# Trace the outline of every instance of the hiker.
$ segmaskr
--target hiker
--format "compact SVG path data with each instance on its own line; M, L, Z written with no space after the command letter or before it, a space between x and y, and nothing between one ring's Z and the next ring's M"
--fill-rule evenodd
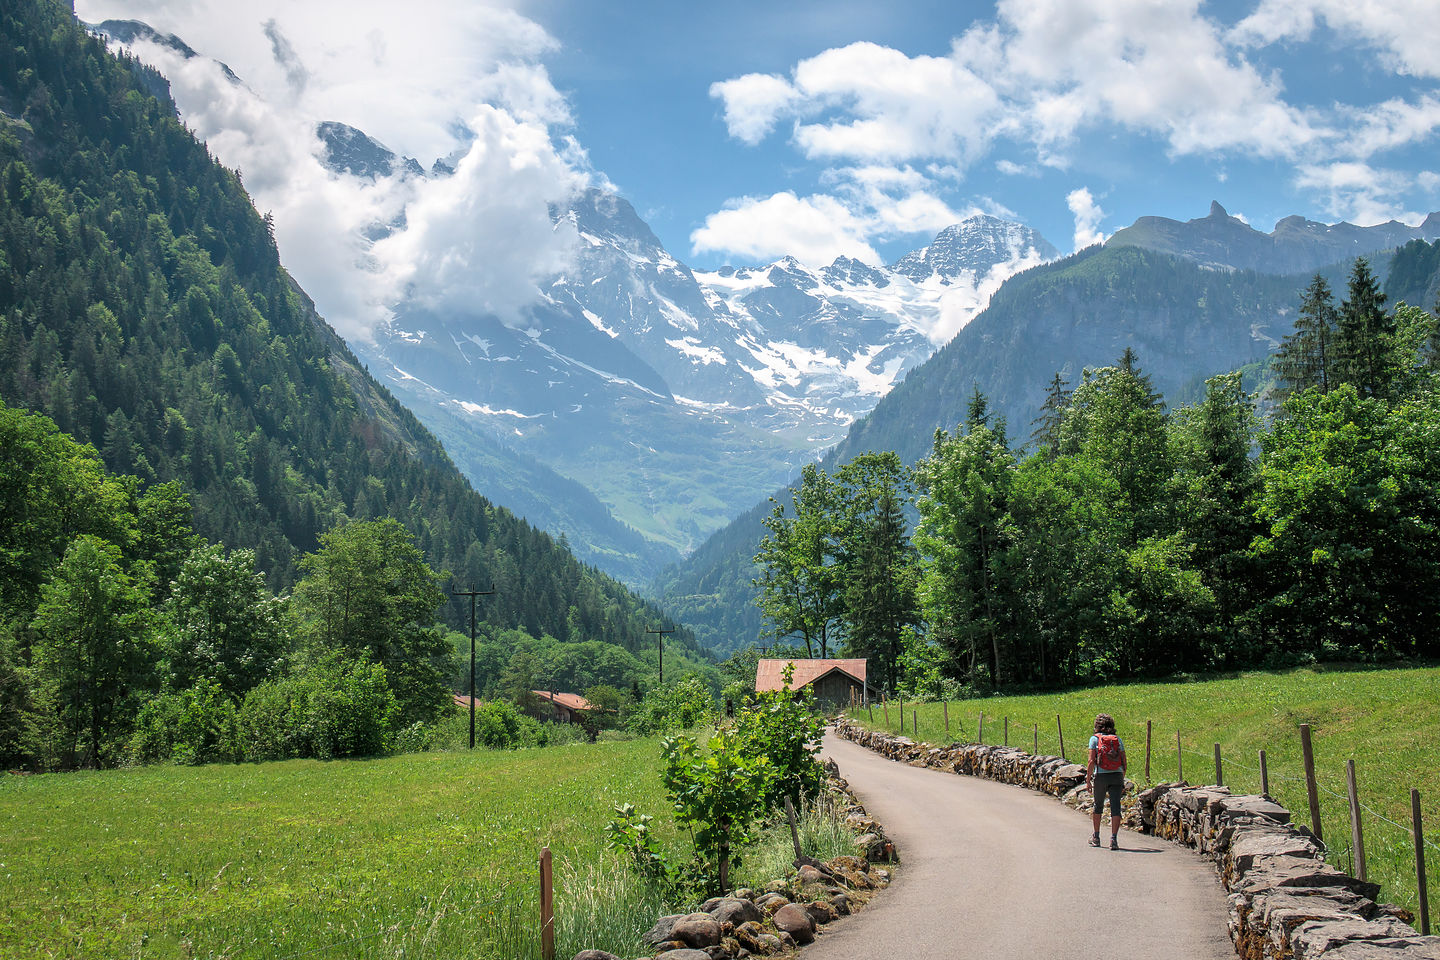
M1126 755L1123 742L1116 733L1115 722L1111 716L1101 713L1096 716L1094 723L1095 732L1089 741L1086 783L1094 798L1093 813L1093 831L1090 846L1101 847L1100 828L1105 797L1109 796L1111 816L1111 831L1110 850L1119 850L1118 835L1121 818L1121 801L1125 783Z

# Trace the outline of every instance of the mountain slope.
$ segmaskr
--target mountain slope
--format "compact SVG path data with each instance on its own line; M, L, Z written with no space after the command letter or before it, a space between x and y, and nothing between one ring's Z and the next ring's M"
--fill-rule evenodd
M823 460L829 469L866 451L895 450L910 464L929 454L935 429L954 430L963 419L970 394L977 387L990 399L992 412L1007 419L1012 444L1025 444L1052 376L1058 371L1073 384L1085 367L1112 364L1128 346L1135 348L1143 368L1171 403L1183 402L1209 376L1264 358L1290 329L1300 293L1314 270L1325 272L1334 290L1343 290L1349 263L1321 266L1287 251L1308 273L1283 276L1245 269L1248 246L1260 234L1220 213L1171 228L1166 246L1189 254L1159 252L1134 242L1143 230L1046 265L1012 276L992 297L989 305L949 343L892 390ZM756 640L760 626L749 581L755 575L750 561L764 532L760 522L769 512L768 504L747 512L683 562L659 576L650 591L689 622L708 645L724 651ZM1374 255L1393 239L1388 228L1357 232L1337 229L1348 249ZM1424 295L1433 278L1426 268L1431 247L1415 243L1406 288ZM1256 247L1258 263L1275 263L1274 245ZM1217 236L1241 236L1242 244L1226 247ZM1390 259L1382 253L1375 266L1383 277ZM1158 218L1147 218L1139 223L1148 230ZM1421 232L1440 222L1433 214Z
M567 639L574 633L641 651L661 613L558 547L550 537L474 493L431 434L367 373L284 270L267 228L234 174L219 166L176 118L173 104L155 99L153 77L132 61L114 59L76 23L68 8L50 0L30 0L0 7L0 326L0 398L45 413L69 433L96 446L111 469L150 482L177 479L190 491L197 533L233 547L254 547L275 588L293 583L299 553L314 548L318 534L346 517L396 516L414 534L432 566L499 592L482 608L489 624ZM452 604L444 614L458 626L462 611ZM673 642L694 648L682 632Z

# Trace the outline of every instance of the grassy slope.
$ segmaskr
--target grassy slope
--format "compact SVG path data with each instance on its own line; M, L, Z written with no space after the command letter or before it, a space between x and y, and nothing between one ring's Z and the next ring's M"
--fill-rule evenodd
M1010 718L1010 744L1030 748L1037 723L1041 753L1059 753L1055 715L1061 715L1067 757L1082 758L1096 712L1112 713L1129 754L1131 777L1144 782L1145 721L1153 721L1152 781L1175 779L1177 772L1176 732L1181 734L1185 777L1194 784L1214 781L1213 743L1221 743L1225 783L1240 792L1259 792L1258 750L1266 749L1272 794L1294 812L1298 822L1309 823L1298 724L1311 723L1323 829L1334 863L1348 870L1352 863L1344 761L1354 758L1361 801L1369 877L1382 883L1382 897L1415 909L1417 900L1410 821L1410 788L1420 790L1427 842L1427 871L1432 902L1440 888L1440 668L1361 670L1338 668L1255 674L1198 682L1117 685L1056 694L984 698L948 704L952 737L974 741L980 712L985 712L985 742L1000 743L1004 718ZM906 735L912 735L912 711L917 711L921 740L944 742L944 706L937 704L905 705ZM888 710L891 730L899 729L898 704ZM883 710L876 706L873 727L884 727Z
M515 752L429 753L366 761L143 769L0 779L0 957L288 957L314 949L316 957L520 957L530 954L536 913L536 857L547 842L556 858L557 896L562 917L570 894L614 875L614 860L602 853L603 827L616 803L628 800L657 814L663 812L655 740ZM592 942L576 943L562 922L558 946L567 957Z

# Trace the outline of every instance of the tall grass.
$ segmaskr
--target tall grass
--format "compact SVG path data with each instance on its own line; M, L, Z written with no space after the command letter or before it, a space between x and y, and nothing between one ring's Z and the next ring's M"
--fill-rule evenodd
M1419 905L1411 835L1410 788L1420 790L1427 838L1427 876L1433 902L1440 883L1440 771L1440 668L1368 669L1337 667L1270 673L1257 672L1201 681L1102 686L1054 694L988 697L949 702L949 741L974 742L981 711L985 716L985 743L1001 743L1005 717L1009 720L1009 743L1029 750L1037 731L1041 753L1059 754L1058 713L1068 758L1082 762L1096 712L1112 713L1127 748L1132 779L1144 783L1146 720L1152 722L1151 781L1177 779L1181 765L1189 783L1214 783L1214 743L1221 744L1223 781L1237 792L1260 792L1258 750L1266 749L1272 795L1290 809L1299 823L1310 823L1298 729L1301 723L1311 724L1321 802L1321 823L1330 861L1347 870L1353 867L1344 761L1356 761L1369 878L1382 883L1382 897L1414 909ZM917 715L920 739L946 743L945 704L904 704L905 735L913 737ZM883 708L852 710L855 720L878 729L886 727ZM889 730L900 732L900 704L888 703Z

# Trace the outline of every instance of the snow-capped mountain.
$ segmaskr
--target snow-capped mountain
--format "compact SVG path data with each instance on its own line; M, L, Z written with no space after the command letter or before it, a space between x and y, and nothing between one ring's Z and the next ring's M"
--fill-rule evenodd
M1055 256L1055 249L1027 227L990 217L973 217L942 232L931 244L891 266L873 266L843 257L817 270L789 257L764 266L694 272L670 253L625 199L593 188L551 214L558 230L574 231L575 248L570 267L547 282L520 324L481 314L463 316L402 308L372 349L360 344L375 371L418 408L441 411L534 457L596 491L618 517L650 536L685 550L739 509L763 497L798 467L834 443L909 371L966 324L1007 276Z

